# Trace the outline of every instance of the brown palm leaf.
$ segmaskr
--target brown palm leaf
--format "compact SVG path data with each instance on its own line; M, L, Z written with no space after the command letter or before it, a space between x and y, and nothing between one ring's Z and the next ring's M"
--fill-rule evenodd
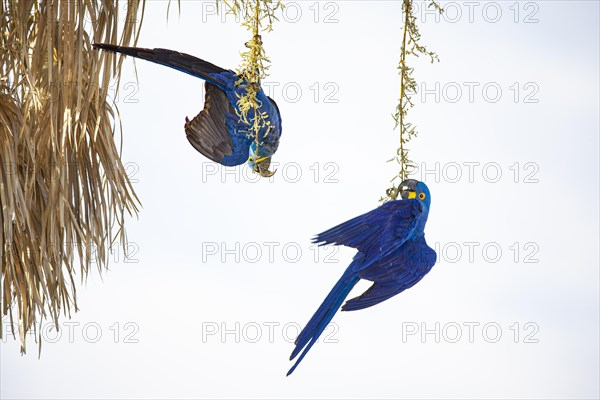
M14 336L13 314L16 314L21 350L25 353L25 338L45 318L51 318L58 329L58 318L77 310L75 283L76 268L80 267L82 280L95 263L101 271L107 264L110 246L118 239L125 246L124 216L137 213L139 203L120 159L120 152L115 143L113 128L118 122L118 110L107 99L109 84L117 75L122 58L93 50L92 42L105 42L129 45L137 39L143 13L143 1L127 1L125 16L122 3L105 0L90 1L82 0L17 1L0 0L0 207L0 230L4 244L0 248L1 271L0 298L2 316L9 316ZM5 334L0 323L0 338Z

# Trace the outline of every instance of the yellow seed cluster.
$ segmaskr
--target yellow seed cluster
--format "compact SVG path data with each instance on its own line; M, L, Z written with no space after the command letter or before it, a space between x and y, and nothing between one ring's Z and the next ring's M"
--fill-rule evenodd
M247 133L259 146L259 132L265 128L267 136L272 127L267 114L259 111L261 105L256 96L260 88L260 81L265 78L270 62L265 52L260 31L271 32L273 21L277 20L275 13L284 7L281 1L263 0L221 0L228 12L243 18L242 25L252 33L252 37L246 44L247 50L241 53L242 61L237 73L240 78L236 85L245 85L245 93L238 98L239 113L238 118L249 126ZM249 116L250 110L254 110L250 119Z

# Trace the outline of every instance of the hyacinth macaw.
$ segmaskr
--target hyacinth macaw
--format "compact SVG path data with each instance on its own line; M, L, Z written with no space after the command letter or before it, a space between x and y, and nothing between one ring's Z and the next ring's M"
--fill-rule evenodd
M341 309L345 311L353 311L373 306L390 298L415 285L429 272L436 262L436 252L427 245L424 235L424 230L428 215L431 199L429 190L424 183L408 178L400 184L401 200L390 201L371 211L347 221L316 236L312 241L321 245L329 244L350 246L358 250L351 263L296 339L295 348L290 356L290 360L301 354L287 374L289 375L293 372L322 333L358 281L364 279L374 282L372 286L361 295L346 302Z
M273 176L274 172L269 171L271 158L278 148L281 131L281 117L277 104L260 89L256 95L259 106L258 111L267 117L270 127L263 126L259 132L257 142L254 133L249 134L249 125L239 119L238 98L245 94L247 83L239 79L235 72L227 70L193 56L166 49L151 49L119 46L108 44L93 44L95 48L136 57L166 66L205 80L205 98L204 109L190 121L186 116L185 130L188 140L197 151L212 160L225 166L236 166L246 162L253 171L265 177ZM249 122L254 116L254 110L250 109L246 117Z

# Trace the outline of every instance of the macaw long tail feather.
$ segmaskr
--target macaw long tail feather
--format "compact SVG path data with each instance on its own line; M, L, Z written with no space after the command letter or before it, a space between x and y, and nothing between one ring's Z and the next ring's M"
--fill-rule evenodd
M296 346L289 359L292 360L302 351L302 353L288 372L287 377L294 371L313 345L318 339L334 316L349 293L360 279L352 270L353 264L351 264L346 271L334 286L323 302L299 335L295 342Z
M208 62L193 56L175 51L166 49L152 49L132 47L124 47L110 44L96 43L92 46L96 48L116 53L120 53L149 61L172 68L191 75L205 80L223 89L223 82L211 75L226 72L227 70Z

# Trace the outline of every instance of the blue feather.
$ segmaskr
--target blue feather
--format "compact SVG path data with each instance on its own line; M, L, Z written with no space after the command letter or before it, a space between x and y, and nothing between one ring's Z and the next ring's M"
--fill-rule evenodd
M360 279L374 281L373 285L361 295L346 302L342 308L343 312L363 309L380 303L415 285L429 272L436 262L436 252L427 245L424 236L424 229L427 219L431 200L429 190L424 183L410 180L401 183L408 185L414 194L413 198L400 200L388 202L376 209L349 220L318 235L313 239L313 243L343 245L355 247L358 251L353 260L297 338L290 360L301 354L287 374L290 375L298 366L332 319L352 289Z
M247 161L250 168L264 176L270 176L268 169L270 159L278 149L281 132L281 116L275 102L260 88L256 94L259 107L257 111L267 119L270 125L261 127L256 138L249 125L240 119L238 101L246 92L247 82L242 80L234 71L225 69L206 61L190 55L171 50L158 48L154 49L118 46L110 44L93 44L95 48L128 55L159 64L204 80L225 95L211 97L212 102L206 101L204 110L191 122L186 119L186 134L194 148L212 160L226 166L240 165ZM246 120L251 122L255 114L252 108L246 115ZM258 141L257 149L251 152L251 143ZM263 160L256 164L257 157ZM207 118L212 109L213 115ZM203 114L206 118L202 121Z
M296 368L306 355L310 349L318 339L334 316L349 293L359 280L359 278L352 270L352 263L350 266L334 286L308 323L299 335L295 342L295 348L290 357L292 361L302 350L302 353L287 374L289 376Z

